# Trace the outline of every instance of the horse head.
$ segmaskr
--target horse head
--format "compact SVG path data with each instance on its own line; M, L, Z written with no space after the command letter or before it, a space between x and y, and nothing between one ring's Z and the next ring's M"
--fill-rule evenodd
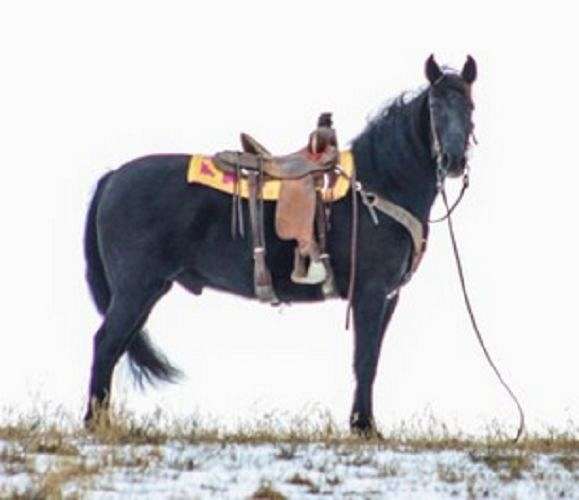
M475 60L469 55L460 74L446 69L442 71L432 55L427 60L425 66L425 72L430 85L428 92L428 99L432 149L437 161L439 178L443 178L447 175L455 177L464 174L467 164L467 152L473 131L472 112L474 107L471 95L471 87L477 76L477 68Z

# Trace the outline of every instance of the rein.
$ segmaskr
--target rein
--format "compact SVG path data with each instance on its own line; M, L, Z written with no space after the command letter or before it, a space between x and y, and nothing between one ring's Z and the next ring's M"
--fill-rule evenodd
M469 175L468 164L463 177L463 185L460 193L457 199L450 207L444 183L447 172L443 165L443 156L439 138L435 124L432 100L430 97L429 102L429 108L431 131L432 148L437 164L437 190L441 195L446 211L446 215L428 222L435 223L446 220L447 222L458 274L464 300L474 333L483 351L485 358L500 382L509 395L516 407L519 415L519 424L517 433L514 439L514 444L518 441L522 434L525 428L525 416L521 405L518 399L510 387L506 382L492 359L481 335L467 291L463 268L460 256L453 225L451 215L462 199L469 184ZM433 86L443 79L443 74ZM472 133L473 143L477 143L476 139Z
M463 184L460 192L457 198L450 208L446 204L446 214L438 218L434 219L428 219L428 223L438 223L448 219L461 202L468 187L469 187L470 182L469 180L468 167L463 176Z
M465 304L470 318L471 324L488 363L496 375L499 381L516 405L519 415L519 426L514 440L514 444L518 441L525 428L525 416L521 404L510 387L503 378L497 367L493 361L480 333L472 307L467 291L464 274L451 216L451 210L449 207L448 199L443 184L440 191L447 213L446 217L454 255Z

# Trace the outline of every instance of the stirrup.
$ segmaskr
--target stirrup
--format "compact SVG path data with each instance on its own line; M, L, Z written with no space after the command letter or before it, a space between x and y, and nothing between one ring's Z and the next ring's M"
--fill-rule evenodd
M323 283L326 279L327 273L324 264L320 261L311 260L310 264L307 271L307 274L302 274L300 269L297 265L292 274L291 279L294 283L298 284L315 285Z

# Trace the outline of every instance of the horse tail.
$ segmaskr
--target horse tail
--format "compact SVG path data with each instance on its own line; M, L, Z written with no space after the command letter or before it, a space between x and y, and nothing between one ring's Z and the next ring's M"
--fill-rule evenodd
M86 265L86 278L91 295L99 313L104 316L111 299L111 293L109 285L106 278L104 266L99 252L96 219L97 211L102 194L109 178L113 172L111 171L106 174L99 180L88 210L85 227L84 246Z
M127 349L130 370L134 380L142 389L146 384L155 385L155 381L166 382L175 382L182 378L183 375L181 371L170 363L168 359L152 344L146 330L140 330L131 341Z

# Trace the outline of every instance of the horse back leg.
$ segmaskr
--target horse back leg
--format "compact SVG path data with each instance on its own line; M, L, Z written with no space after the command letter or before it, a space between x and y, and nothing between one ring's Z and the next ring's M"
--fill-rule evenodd
M170 284L163 281L159 281L131 290L116 291L113 295L102 324L94 336L93 351L93 360L90 377L88 406L84 422L91 422L93 418L95 409L106 408L109 402L113 371L117 362L140 331L156 301L169 290Z

